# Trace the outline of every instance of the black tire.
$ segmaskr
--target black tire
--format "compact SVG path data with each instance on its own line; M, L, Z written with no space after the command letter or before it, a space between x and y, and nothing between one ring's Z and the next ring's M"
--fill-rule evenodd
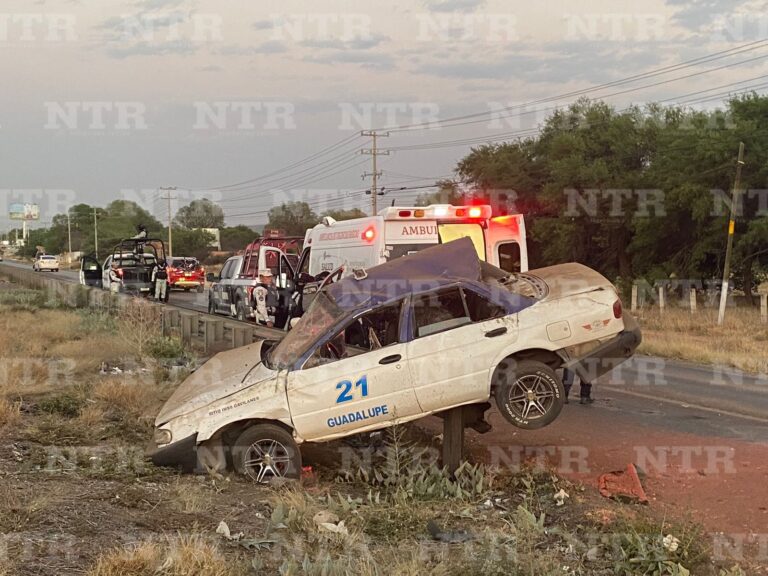
M259 483L266 483L273 479L285 478L290 479L299 479L302 468L302 460L300 451L298 446L289 432L280 426L272 424L256 424L246 429L238 438L232 448L233 464L237 472Z
M196 288L197 293L203 293L204 291L204 286L201 285Z
M532 360L519 361L507 360L496 369L495 398L497 406L503 417L516 427L526 430L534 430L546 426L555 420L561 412L565 399L564 386L552 368L541 362Z

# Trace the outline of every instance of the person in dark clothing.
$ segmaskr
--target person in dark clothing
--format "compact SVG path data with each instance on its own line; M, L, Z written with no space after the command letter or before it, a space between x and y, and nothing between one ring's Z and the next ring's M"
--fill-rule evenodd
M572 370L564 369L563 374L563 383L565 391L565 403L569 403L569 395L572 387L577 376ZM594 403L594 399L591 396L591 391L592 387L591 383L583 381L579 377L580 383L580 404L590 404Z

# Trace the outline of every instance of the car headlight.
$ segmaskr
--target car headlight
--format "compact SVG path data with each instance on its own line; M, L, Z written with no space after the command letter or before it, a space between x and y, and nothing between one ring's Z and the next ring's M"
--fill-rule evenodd
M154 440L155 444L160 445L166 445L171 443L172 439L172 434L170 430L158 428L154 433Z

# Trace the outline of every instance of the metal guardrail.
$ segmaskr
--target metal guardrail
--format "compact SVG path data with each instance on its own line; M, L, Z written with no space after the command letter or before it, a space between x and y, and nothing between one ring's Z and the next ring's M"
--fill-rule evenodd
M174 305L151 302L152 306L160 307L163 326L163 333L167 335L177 330L183 342L200 347L206 353L244 346L263 339L279 340L286 334L282 331L188 309ZM26 287L43 291L51 301L56 301L73 308L91 308L103 310L116 311L126 303L132 301L135 297L125 294L118 294L92 287L83 286L74 281L48 274L0 263L0 276Z

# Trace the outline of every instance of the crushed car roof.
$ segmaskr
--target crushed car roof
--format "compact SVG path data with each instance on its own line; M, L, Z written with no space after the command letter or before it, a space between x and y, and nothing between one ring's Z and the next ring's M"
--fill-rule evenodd
M365 279L358 279L353 276L348 277L327 287L326 292L340 309L346 311L374 307L400 299L410 294L416 294L437 289L441 287L461 283L488 288L488 276L485 272L490 268L501 274L490 273L497 278L506 274L479 259L472 239L464 237L444 244L437 245L368 269ZM511 311L518 311L534 304L533 299L503 290L502 295Z

